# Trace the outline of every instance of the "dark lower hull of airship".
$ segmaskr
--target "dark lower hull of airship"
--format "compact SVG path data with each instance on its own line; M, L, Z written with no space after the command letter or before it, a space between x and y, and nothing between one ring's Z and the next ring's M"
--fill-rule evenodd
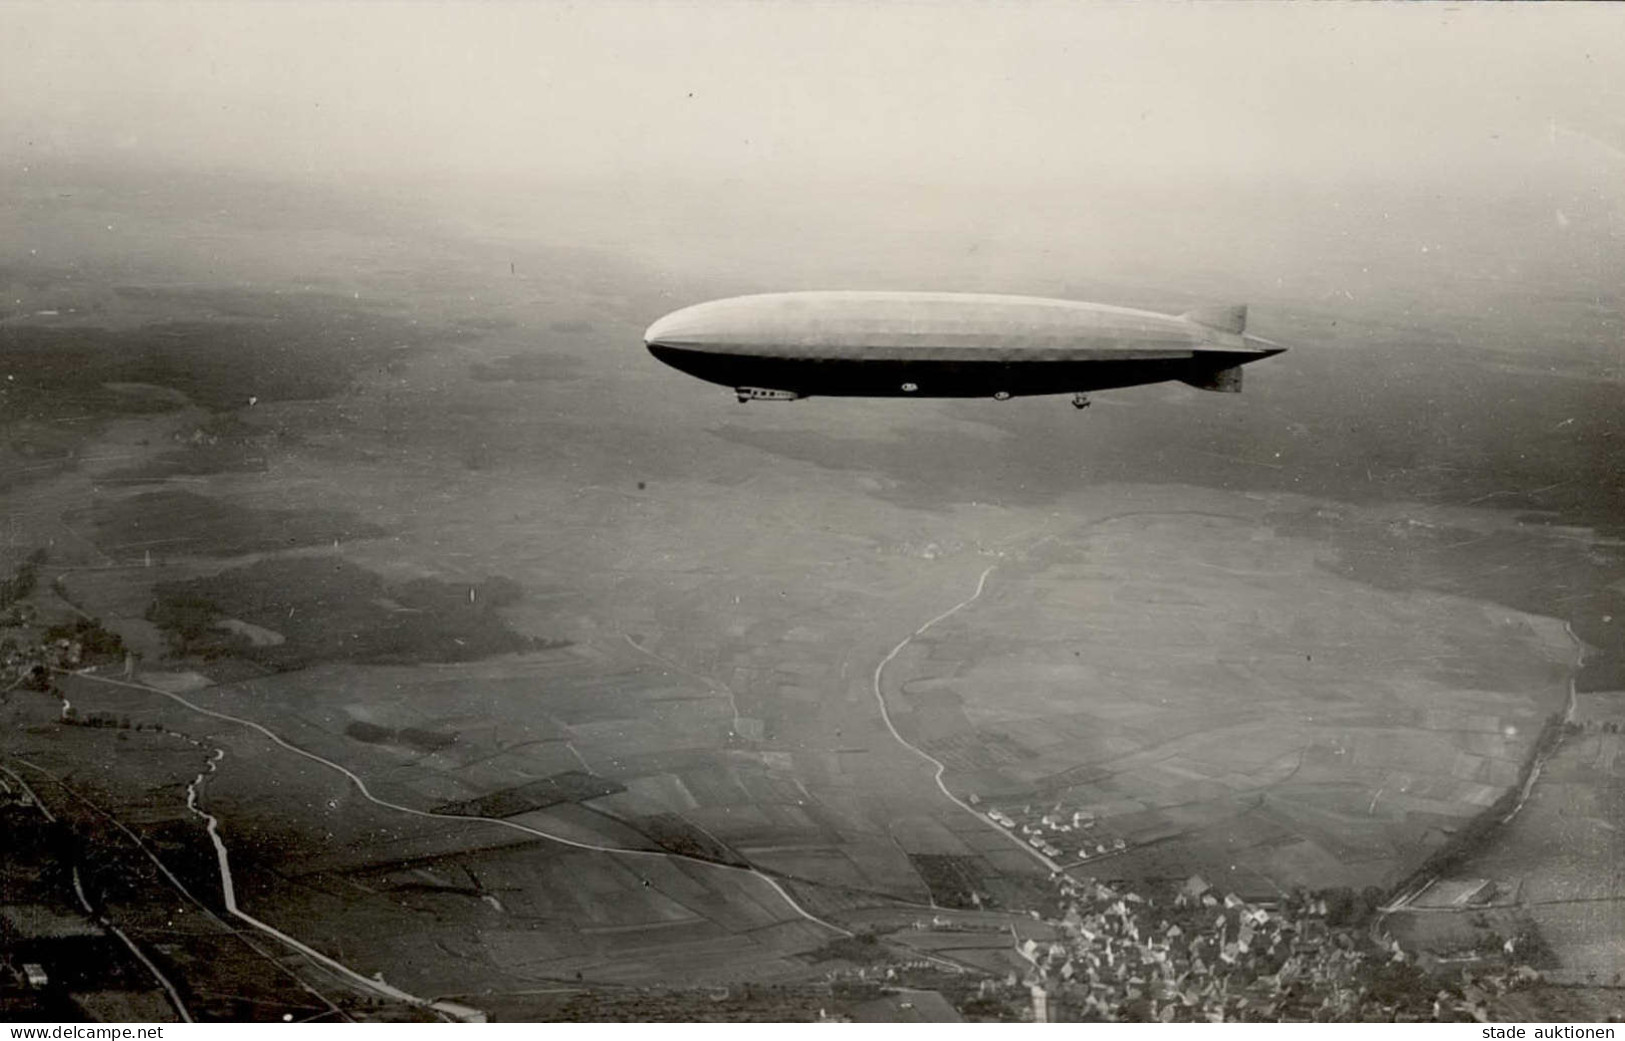
M771 388L793 397L836 396L859 397L938 397L961 398L1015 397L1103 390L1176 380L1198 387L1217 389L1214 381L1239 377L1239 365L1259 357L1253 352L1231 355L1208 351L1198 358L1066 361L901 360L809 357L791 358L719 353L651 344L648 349L659 361L696 378L731 388Z

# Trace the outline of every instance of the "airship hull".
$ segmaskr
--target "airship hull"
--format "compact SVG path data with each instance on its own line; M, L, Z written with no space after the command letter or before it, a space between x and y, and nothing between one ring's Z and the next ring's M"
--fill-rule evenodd
M831 396L1009 397L1089 391L1176 380L1213 390L1239 390L1239 366L1280 351L1276 345L1243 334L1244 308L1217 312L1217 326L1198 319L1081 302L1022 297L932 293L809 292L758 295L714 301L674 312L651 326L644 339L657 359L696 378L737 389L741 398Z

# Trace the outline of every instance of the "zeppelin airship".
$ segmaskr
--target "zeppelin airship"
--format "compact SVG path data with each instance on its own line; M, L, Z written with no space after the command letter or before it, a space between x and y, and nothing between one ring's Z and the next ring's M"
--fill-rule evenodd
M824 291L777 293L726 298L683 308L656 321L645 333L646 348L660 361L697 378L734 389L740 401L839 396L993 398L1070 393L1077 408L1086 407L1090 391L1175 380L1211 391L1239 392L1243 365L1282 352L1285 347L1245 333L1246 305L1199 310L1174 315L1087 302L1020 296L923 292Z

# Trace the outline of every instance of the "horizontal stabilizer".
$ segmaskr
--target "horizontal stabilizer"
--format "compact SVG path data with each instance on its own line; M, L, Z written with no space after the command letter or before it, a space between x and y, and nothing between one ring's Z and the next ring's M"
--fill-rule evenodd
M1233 393L1240 393L1243 385L1243 370L1239 365L1215 370L1209 370L1182 377L1181 381L1195 388L1214 392Z
M1245 329L1247 314L1247 304L1238 305L1202 308L1187 312L1179 316L1186 320L1218 331L1240 335Z

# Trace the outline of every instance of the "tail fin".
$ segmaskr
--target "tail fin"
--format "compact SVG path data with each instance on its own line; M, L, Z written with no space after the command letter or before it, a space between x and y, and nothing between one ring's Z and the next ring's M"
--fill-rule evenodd
M1179 316L1185 320L1225 333L1240 334L1244 332L1247 318L1247 304L1213 307L1195 309Z

